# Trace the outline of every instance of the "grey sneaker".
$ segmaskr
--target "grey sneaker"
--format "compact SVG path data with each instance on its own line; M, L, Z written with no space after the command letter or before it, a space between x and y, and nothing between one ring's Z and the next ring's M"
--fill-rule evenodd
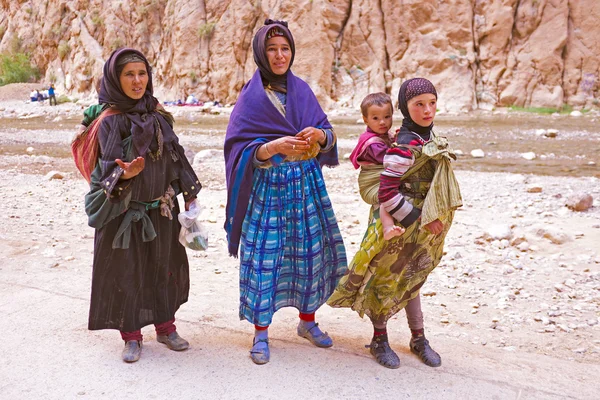
M185 350L189 348L189 343L184 339L180 337L178 333L175 331L167 335L157 335L157 341L166 345L170 349L176 351L181 351Z
M122 360L128 363L132 363L139 360L141 356L142 345L142 341L130 340L125 343L125 346L122 352Z

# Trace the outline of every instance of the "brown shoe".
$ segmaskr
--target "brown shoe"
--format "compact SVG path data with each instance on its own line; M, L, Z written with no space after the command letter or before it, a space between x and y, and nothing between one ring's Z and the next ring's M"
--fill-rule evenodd
M122 352L122 358L124 362L131 363L135 362L140 359L142 347L142 341L130 340L125 343L125 346Z
M157 341L166 345L170 349L176 351L181 351L185 350L189 348L189 343L184 339L180 337L178 333L175 331L167 335L157 335Z

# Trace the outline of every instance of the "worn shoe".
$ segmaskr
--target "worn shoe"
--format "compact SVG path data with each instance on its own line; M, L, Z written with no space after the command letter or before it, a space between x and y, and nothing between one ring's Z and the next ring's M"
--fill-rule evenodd
M419 357L423 362L425 364L432 367L437 367L441 366L441 359L440 355L431 348L427 339L423 336L419 336L418 338L411 338L409 345L411 351Z
M140 359L142 347L142 341L130 340L125 343L125 346L122 352L122 358L124 362L131 363L135 362Z
M176 351L181 351L185 350L189 348L189 343L184 339L180 337L178 333L175 331L167 335L157 335L157 341L166 345L170 349Z
M321 332L318 328L318 323L316 323L308 329L301 320L297 328L297 332L298 336L308 339L311 342L317 347L326 348L333 346L333 342L331 338L327 332Z
M396 369L400 367L400 360L396 353L392 350L389 344L387 335L381 335L373 338L371 344L364 347L370 348L370 352L375 358L378 363L384 367L392 369Z
M268 339L260 339L256 340L256 337L253 341L253 346L250 352L250 357L254 363L260 365L268 363L270 359L270 351L268 345ZM267 346L256 346L260 343L265 343Z

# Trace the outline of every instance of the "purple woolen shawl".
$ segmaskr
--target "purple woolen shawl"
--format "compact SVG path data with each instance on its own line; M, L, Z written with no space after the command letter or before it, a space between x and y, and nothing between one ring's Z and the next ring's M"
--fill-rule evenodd
M331 130L331 125L308 84L288 71L287 80L286 117L281 114L266 95L259 70L257 70L249 82L243 87L230 118L225 137L224 152L226 166L227 196L226 219L224 227L227 233L229 254L237 257L243 222L249 202L254 170L253 161L255 152L261 144L286 136L294 136L303 129L309 126ZM337 145L327 153L320 153L317 157L320 165L334 166L338 165Z

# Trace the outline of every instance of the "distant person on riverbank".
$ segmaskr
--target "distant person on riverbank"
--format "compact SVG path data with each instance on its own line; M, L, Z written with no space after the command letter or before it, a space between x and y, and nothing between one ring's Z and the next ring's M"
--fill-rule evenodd
M366 130L359 138L358 144L350 155L350 159L353 165L356 169L361 168L361 172L359 176L359 180L366 176L372 176L378 179L384 167L384 157L387 151L390 147L395 136L390 130L393 124L393 107L391 97L385 93L380 92L367 95L361 104L361 111L364 121L367 126ZM380 216L383 227L383 235L385 240L389 240L394 237L402 234L405 230L400 226L395 225L394 219L383 206L379 208Z
M344 245L320 167L338 165L336 138L332 127L309 86L291 72L295 51L295 44L286 22L267 19L253 39L254 60L258 67L252 78L243 87L228 124L224 147L227 185L226 230L230 255L237 257L239 248L240 270L240 294L239 317L255 325L254 336L250 357L255 364L266 364L270 359L268 329L277 310L283 307L296 307L300 313L296 333L318 347L332 347L332 338L315 323L315 313L325 302L347 269Z
M189 266L185 248L179 241L180 225L178 220L179 204L176 196L182 193L187 211L202 187L173 130L173 117L161 107L153 92L151 68L145 56L137 50L122 48L113 52L104 66L99 98L99 104L110 104L90 126L86 133L74 140L72 147L76 165L90 184L90 190L84 201L89 225L95 228L91 299L88 326L89 330L118 329L125 344L121 358L126 362L135 362L140 358L142 347L142 327L154 324L158 341L172 350L181 351L188 348L189 343L179 336L174 324L176 310L189 299Z
M57 101L56 101L54 84L50 84L49 89L48 87L48 92L49 104L52 106L53 101L55 106L57 105Z
M36 90L32 90L32 92L30 94L30 101L32 102L36 102L37 100L38 95L38 91Z
M406 309L408 323L412 334L409 344L410 349L428 366L436 367L441 365L441 356L431 348L425 334L420 299L420 290L430 273L440 262L443 252L444 240L452 222L455 209L462 205L460 191L450 164L455 157L449 148L446 138L435 135L432 129L437 106L437 91L431 82L421 77L404 81L399 91L398 104L404 118L395 143L384 155L385 169L380 178L359 185L362 197L370 204L380 203L406 230L404 234L387 241L383 240L377 206L372 206L366 234L351 264L349 273L343 278L328 302L331 307L348 307L358 312L361 317L366 314L373 324L374 334L369 348L378 363L387 368L397 368L401 365L398 356L390 347L387 332L387 321L402 309Z
M37 90L36 89L36 93L37 101L41 104L43 104L44 98L42 93Z

